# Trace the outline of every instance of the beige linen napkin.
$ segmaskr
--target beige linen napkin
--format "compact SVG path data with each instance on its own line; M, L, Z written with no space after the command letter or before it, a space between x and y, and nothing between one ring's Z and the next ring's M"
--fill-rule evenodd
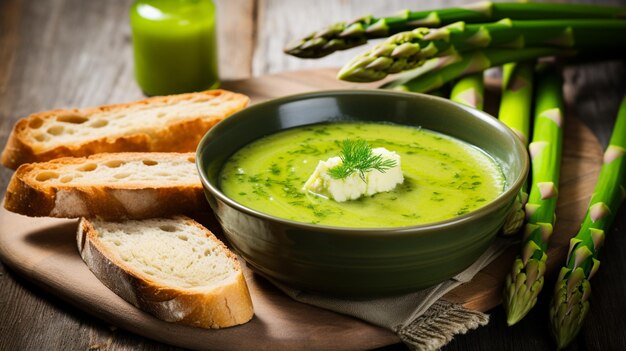
M378 298L362 299L339 298L298 290L273 281L271 282L293 299L305 303L355 317L371 323L394 331L409 348L416 350L437 350L452 340L454 335L460 334L488 323L488 316L482 312L469 310L459 305L442 300L441 297L458 286L469 281L483 268L496 258L509 246L515 242L509 238L497 238L487 250L468 268L450 279L430 288L406 294Z

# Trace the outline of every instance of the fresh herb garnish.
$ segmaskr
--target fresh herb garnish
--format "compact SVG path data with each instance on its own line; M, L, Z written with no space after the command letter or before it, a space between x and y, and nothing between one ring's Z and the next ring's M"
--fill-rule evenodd
M373 154L372 148L365 140L354 140L346 139L341 142L342 150L340 156L343 163L328 170L328 174L335 179L344 179L357 171L360 178L365 181L365 173L371 170L377 170L383 173L387 170L396 166L397 164L395 160L387 159L383 159L381 155Z
M270 172L274 175L279 175L280 173L280 168L277 163L273 163L270 168Z

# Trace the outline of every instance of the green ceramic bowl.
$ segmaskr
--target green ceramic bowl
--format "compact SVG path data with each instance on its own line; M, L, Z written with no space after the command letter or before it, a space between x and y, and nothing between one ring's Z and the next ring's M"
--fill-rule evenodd
M339 90L294 95L257 104L235 114L212 128L199 143L196 161L207 198L233 248L242 256L253 269L265 276L297 288L337 295L370 296L399 293L423 288L448 279L466 268L486 250L501 226L528 172L529 162L525 148L512 131L488 114L434 96L379 90ZM218 181L220 170L228 157L245 145L259 138L287 128L329 121L383 121L422 127L447 134L478 146L499 162L507 180L506 190L490 203L470 213L448 220L424 225L395 228L359 229L313 225L275 217L244 206L227 197L220 189Z

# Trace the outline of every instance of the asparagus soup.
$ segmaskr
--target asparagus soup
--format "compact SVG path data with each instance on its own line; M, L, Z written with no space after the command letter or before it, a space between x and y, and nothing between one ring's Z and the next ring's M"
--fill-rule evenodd
M441 221L473 211L497 197L504 189L505 179L497 163L483 151L465 142L436 132L414 127L391 124L342 122L318 124L294 128L264 137L249 144L238 151L227 160L220 174L220 187L227 196L252 209L278 217L300 222L332 226L369 228L410 226ZM318 173L327 170L326 179Z

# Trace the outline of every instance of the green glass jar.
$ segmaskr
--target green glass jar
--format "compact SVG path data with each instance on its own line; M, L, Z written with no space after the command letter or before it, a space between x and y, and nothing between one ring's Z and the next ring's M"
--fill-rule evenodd
M215 22L215 7L212 0L136 0L130 10L130 21L132 30L136 80L146 95L163 95L198 91L219 87Z

